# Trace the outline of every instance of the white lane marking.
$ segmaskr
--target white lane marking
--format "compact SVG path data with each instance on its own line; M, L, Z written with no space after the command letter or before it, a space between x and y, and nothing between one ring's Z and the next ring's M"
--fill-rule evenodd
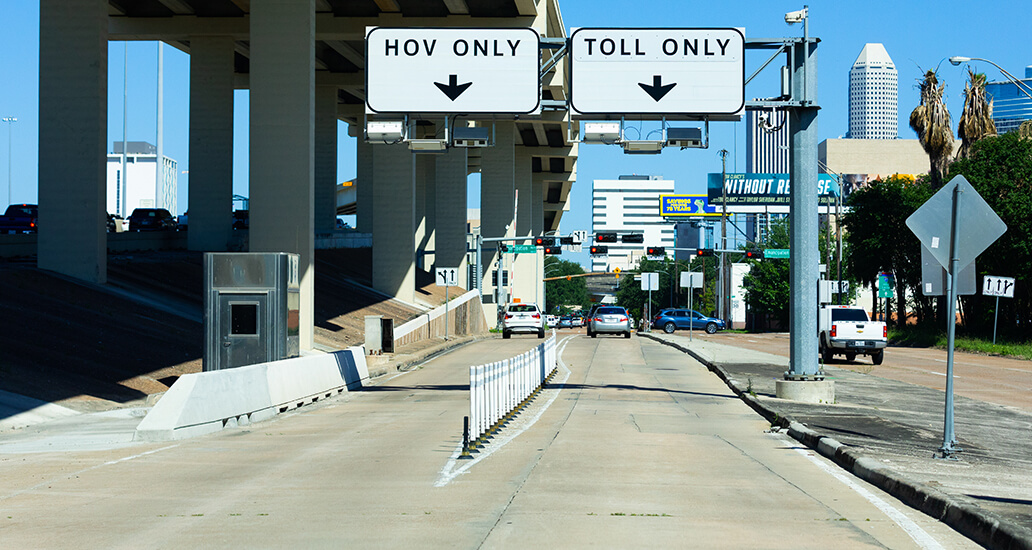
M124 462L177 447L180 445L176 444L169 446L110 461L61 476L57 479L70 479L79 475L99 468ZM5 500L37 489L54 483L56 479L51 479L25 489L12 493L8 495L0 496L0 500Z
M543 391L551 394L546 402L525 422L517 422L506 429L503 436L493 441L474 458L462 460L462 467L456 468L462 449L462 442L458 445L441 471L433 487L443 487L460 475L464 474L473 466L503 447L509 442L533 426L559 395L561 391L557 388ZM562 354L570 339L576 336L567 336L559 344L556 349L556 358L559 369L559 375L553 384L561 384L567 381L571 373L562 360Z
M904 530L914 541L920 547L929 550L944 550L943 546L913 521L896 508L858 484L852 479L842 472L838 467L830 466L822 460L814 456L811 449L804 447L800 447L797 441L782 433L776 435L797 452L826 472L833 476L875 506Z

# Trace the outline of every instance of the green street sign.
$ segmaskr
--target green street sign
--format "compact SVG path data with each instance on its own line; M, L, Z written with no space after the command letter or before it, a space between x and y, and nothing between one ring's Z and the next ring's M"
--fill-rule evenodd
M894 295L892 287L894 283L894 279L891 275L885 274L880 274L878 278L878 298L893 298Z
M517 244L510 247L513 253L517 254L524 253L536 253L538 247L535 245Z
M786 259L790 258L790 249L764 249L764 257L770 259Z

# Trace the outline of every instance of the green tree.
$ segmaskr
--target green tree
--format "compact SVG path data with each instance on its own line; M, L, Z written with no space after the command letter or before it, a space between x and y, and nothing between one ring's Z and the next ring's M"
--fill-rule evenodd
M897 322L902 325L906 319L907 291L918 289L921 281L921 256L920 243L905 225L905 220L931 196L933 189L923 180L914 181L910 177L895 175L884 180L876 181L851 193L847 201L850 211L843 216L843 224L847 231L845 239L849 246L850 252L846 259L845 268L851 279L874 287L879 273L888 272L895 274ZM918 308L918 314L921 318L929 312L927 300L924 307Z
M789 269L790 261L781 259L767 259L760 261L752 261L752 267L743 280L747 309L753 313L775 321L783 327L787 327L789 322L790 302ZM785 249L789 248L789 238L790 222L786 217L771 224L765 240L762 244L764 248Z
M586 273L581 265L575 262L560 259L553 256L546 256L544 263L545 278L563 277L559 279L549 280L545 283L547 313L554 314L558 311L561 315L568 313L577 306L584 308L590 307L590 298L584 277L566 277L574 275L580 275Z
M1000 299L1000 332L1022 340L1032 337L1030 322L1032 311L1032 219L1032 140L1022 138L1018 132L1011 132L995 138L980 140L973 145L970 158L958 160L951 167L949 176L963 175L1007 225L1007 232L977 258L978 282L986 274L1016 278L1014 299ZM995 300L977 295L962 297L962 307L967 328L983 334L991 333Z
M920 143L929 157L930 163L929 175L933 187L937 189L943 185L943 177L947 169L954 142L950 114L943 101L944 85L937 82L936 73L930 70L925 73L920 85L920 103L912 112L909 119L910 127L917 133Z

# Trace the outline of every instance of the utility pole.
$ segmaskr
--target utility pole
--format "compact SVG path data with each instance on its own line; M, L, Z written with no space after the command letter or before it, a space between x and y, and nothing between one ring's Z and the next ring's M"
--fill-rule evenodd
M727 283L725 275L725 253L721 252L719 258L718 284L720 289L719 294L719 299L718 316L725 321L726 326L730 328L727 312L729 308L726 300L728 293ZM721 149L718 153L722 161L722 205L721 228L721 250L727 250L726 227L727 215L726 192L726 161L729 151L725 149Z

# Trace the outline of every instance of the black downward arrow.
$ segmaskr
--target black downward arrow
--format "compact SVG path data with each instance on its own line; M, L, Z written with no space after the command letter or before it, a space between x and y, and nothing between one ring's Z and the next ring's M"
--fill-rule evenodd
M649 85L642 83L637 84L656 101L660 101L677 83L662 85L662 77L659 75L653 75L653 84Z
M453 74L449 76L449 83L446 85L439 82L434 83L449 99L453 101L459 97L473 82L469 82L462 84L457 84L457 75Z

